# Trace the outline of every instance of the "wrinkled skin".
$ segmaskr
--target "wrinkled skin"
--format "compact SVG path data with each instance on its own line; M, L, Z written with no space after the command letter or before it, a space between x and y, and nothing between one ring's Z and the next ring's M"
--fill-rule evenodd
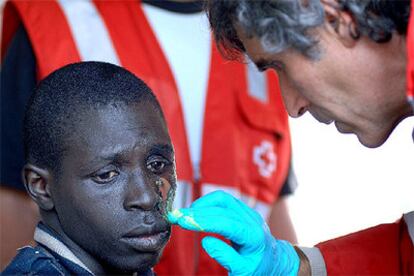
M344 31L334 30L329 25L313 30L313 34L318 38L319 60L313 60L292 49L288 49L280 53L270 53L264 50L259 39L255 37L247 36L241 27L236 25L239 37L246 49L246 53L261 71L269 69L277 72L280 82L281 91L286 108L291 117L299 117L308 111L320 122L328 124L333 122L340 133L355 133L360 142L367 147L377 147L383 144L397 124L412 113L406 99L405 92L406 85L405 80L406 56L405 40L403 36L395 34L390 42L379 44L365 37L355 40L349 36L347 25L340 26L339 30L343 27Z

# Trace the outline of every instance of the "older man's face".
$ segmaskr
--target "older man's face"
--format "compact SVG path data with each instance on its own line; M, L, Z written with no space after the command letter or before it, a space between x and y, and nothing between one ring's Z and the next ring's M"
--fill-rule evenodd
M341 41L338 36L328 31L324 28L320 28L316 34L319 39L319 48L321 52L321 58L315 62L295 50L289 49L281 53L269 53L265 51L257 38L247 37L240 27L235 27L250 59L262 70L272 69L277 72L285 105L290 116L298 117L308 111L319 121L326 124L334 123L339 132L356 134L361 143L368 147L376 147L381 145L387 138L397 123L410 112L404 95L405 87L404 77L405 63L405 47L404 40L399 36L394 36L393 40L387 44L378 44L365 38L346 44ZM388 50L394 50L392 55Z

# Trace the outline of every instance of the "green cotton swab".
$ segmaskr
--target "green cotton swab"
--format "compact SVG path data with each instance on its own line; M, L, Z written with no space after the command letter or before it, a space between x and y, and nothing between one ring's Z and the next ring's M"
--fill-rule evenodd
M177 220L183 218L186 224L191 226L195 228L196 230L200 231L204 231L204 230L194 219L194 218L188 215L183 214L179 209L174 209L170 214L177 219Z

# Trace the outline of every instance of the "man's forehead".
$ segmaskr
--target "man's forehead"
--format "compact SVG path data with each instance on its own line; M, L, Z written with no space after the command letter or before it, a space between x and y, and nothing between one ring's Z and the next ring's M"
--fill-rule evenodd
M74 128L69 135L73 143L82 146L87 145L92 148L114 143L123 144L129 144L135 141L144 141L150 139L157 141L164 140L169 142L169 137L163 120L160 114L154 109L145 105L133 106L116 107L108 107L88 110L78 114L72 123Z
M257 67L264 65L269 62L270 58L270 56L273 54L266 51L265 50L259 38L255 36L248 36L241 27L236 27L237 33L240 41L243 45L245 53L249 58L251 61L255 63Z
M161 114L155 106L156 105L146 102L127 103L119 102L114 102L103 106L99 105L81 108L74 119L78 121L79 128L85 127L89 123L91 128L96 128L103 125L106 126L112 125L114 127L119 126L120 128L131 129L135 128L140 129L150 128L164 123ZM119 123L123 120L123 124Z

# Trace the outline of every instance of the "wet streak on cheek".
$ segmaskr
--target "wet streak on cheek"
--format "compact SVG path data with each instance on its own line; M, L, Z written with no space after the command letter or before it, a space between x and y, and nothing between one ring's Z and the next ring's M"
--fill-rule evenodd
M160 181L160 186L159 184L161 194L163 201L162 208L162 212L165 217L165 219L168 212L172 211L173 202L175 195L176 185L171 185L170 181L169 181L165 178L161 178L157 181Z
M169 189L170 191L171 185L168 180L164 178L159 178L161 179L157 181L160 181L160 189L163 201L167 200Z

